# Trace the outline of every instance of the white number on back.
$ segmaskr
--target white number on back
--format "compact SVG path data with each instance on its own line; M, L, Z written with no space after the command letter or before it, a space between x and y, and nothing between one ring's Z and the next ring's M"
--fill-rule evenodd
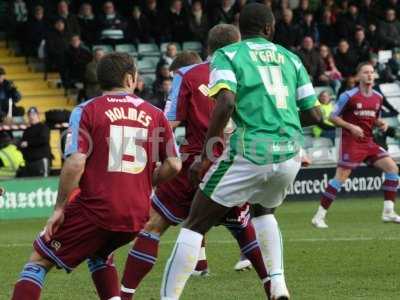
M276 105L278 109L287 109L287 97L289 96L288 87L284 85L283 80L282 71L280 66L259 66L258 69L266 90L269 95L275 96L276 100Z
M135 127L111 125L110 128L109 149L108 168L108 172L120 172L134 174L141 173L145 168L148 160L146 151L143 147L136 144L136 141L142 141L147 139L148 133L148 129Z

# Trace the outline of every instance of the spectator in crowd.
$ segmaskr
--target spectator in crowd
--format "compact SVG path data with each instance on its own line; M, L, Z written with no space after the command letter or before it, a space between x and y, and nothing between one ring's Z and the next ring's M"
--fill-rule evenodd
M46 37L48 33L48 24L44 17L44 10L42 6L39 5L34 8L34 13L33 18L29 20L27 29L28 39L28 45L29 45L27 54L30 56L37 57L38 55L38 51L39 47L42 42Z
M234 5L235 1L229 0L222 0L219 5L215 8L212 15L213 15L213 20L212 24L214 25L222 23L229 24L233 23L236 13Z
M65 20L60 18L55 21L53 30L50 31L47 37L46 42L46 68L51 69L55 68L60 74L61 80L63 85L67 86L66 71L66 55L69 45L69 36L65 30Z
M327 46L332 47L336 45L337 39L336 33L336 29L332 20L333 19L332 15L332 11L328 9L327 9L323 11L321 23L319 23L317 27L318 27L319 37L320 43L327 45Z
M11 27L14 29L15 37L17 40L22 54L26 54L27 46L26 32L28 19L28 10L26 2L22 0L13 0L11 6Z
M342 76L338 69L337 69L333 56L329 47L321 43L320 48L320 55L324 64L325 73L323 74L329 78L329 84L335 92L336 93L337 93L341 85Z
M400 52L396 51L393 51L392 56L389 60L387 64L388 67L392 75L398 80L400 80Z
M354 39L352 47L356 56L357 56L357 63L363 62L368 60L370 55L370 47L369 43L366 39L365 32L363 28L362 27L358 27L355 31L354 35Z
M198 1L193 1L191 11L188 18L188 23L190 32L193 37L193 40L196 40L201 42L205 41L205 40L207 36L209 26L208 25L208 17L204 12L203 10L201 1L197 0Z
M29 124L30 126L24 131L20 145L26 164L24 175L27 176L40 176L47 177L49 173L52 156L50 148L50 131L46 124L40 122L39 113L36 107L30 107L27 112Z
M289 0L282 0L278 1L272 1L272 5L273 11L276 21L280 21L283 17L283 14L285 10L290 9L290 5Z
M178 52L177 49L177 45L174 43L170 43L167 45L166 52L166 53L162 55L159 62L158 63L158 67L163 65L167 65L169 68L170 66L176 57Z
M139 97L144 100L148 101L153 98L152 97L151 89L148 88L145 83L142 77L140 76L138 76L137 83L135 90L135 94Z
M357 64L357 58L353 51L350 48L348 41L344 39L343 39L339 42L337 52L335 56L335 60L338 71L339 70L343 77L347 77L352 75L356 72L355 71Z
M158 7L156 0L146 0L146 4L144 12L149 22L150 26L150 30L149 35L154 38L157 43L162 43L168 41L169 37L169 25L166 19L165 13L160 9Z
M172 86L172 80L173 79L164 77L165 78L161 79L159 87L155 92L153 96L149 101L151 104L159 108L159 109L164 111L164 110L168 97L170 91Z
M75 15L69 12L69 6L67 2L68 1L62 1L58 2L57 9L57 13L56 17L57 19L61 18L64 20L65 24L65 30L69 37L75 34L80 34L80 29L78 19Z
M385 20L381 21L379 25L379 37L382 44L381 48L385 49L389 49L391 48L400 46L400 22L396 18L396 13L394 9L388 8L385 13Z
M105 55L104 51L100 48L97 48L94 52L93 58L91 62L86 66L84 81L85 95L86 99L90 99L99 96L102 92L100 86L98 82L97 73L97 65L101 58Z
M74 87L76 83L85 81L84 78L86 66L92 59L92 55L89 49L84 46L80 39L79 35L73 35L71 38L69 47L66 53L67 82L67 87Z
M299 43L300 33L298 26L293 22L293 12L289 9L285 9L283 12L283 16L281 21L277 22L275 30L275 37L274 42L281 45L286 48L294 50Z
M22 154L15 145L11 143L11 137L7 132L1 131L0 134L0 179L3 180L12 178L16 177L16 176L25 165L25 162Z
M153 85L153 89L156 94L159 90L160 90L164 80L167 79L171 79L170 71L169 69L169 65L167 64L161 64L157 66L156 75L156 79Z
M297 23L301 22L304 18L304 15L310 11L310 5L309 0L300 0L299 4L297 8L293 10L294 18L295 22Z
M336 22L337 30L338 37L349 40L354 37L354 33L357 27L363 27L365 28L367 24L362 15L360 15L358 7L355 3L350 3L349 8L348 6L348 11L344 13L339 15Z
M373 1L371 0L363 0L361 1L360 10L360 14L362 17L367 23L368 24L375 23L376 21L376 15L373 8Z
M103 14L100 15L99 20L100 37L103 42L109 44L114 45L120 42L124 41L124 33L127 25L123 17L118 14L115 9L113 1L106 1L103 6Z
M176 42L182 42L186 40L188 27L187 18L185 13L183 9L183 5L182 0L173 0L169 9L167 16L168 22L170 26L170 31L171 39Z
M81 37L83 41L83 42L89 46L95 45L98 39L98 25L97 21L93 12L93 9L91 4L87 2L85 2L80 6L80 11L78 16L78 20L81 31Z
M314 85L318 86L319 85L327 85L329 82L329 78L325 74L325 66L323 62L319 52L315 48L312 38L307 36L303 40L301 48L298 52L298 54L302 61L306 69L312 80Z
M338 95L340 95L344 92L352 89L357 86L357 81L355 76L349 76L344 79L340 89L339 90Z
M17 89L14 85L12 81L10 81L5 78L6 74L4 67L0 67L0 102L1 112L2 116L7 115L10 109L10 104L13 106L11 107L14 116L18 116L23 115L23 110L21 114L21 109L17 109L15 105L21 98L21 95ZM10 103L10 99L11 99L11 103Z
M313 133L314 137L318 138L320 137L329 138L332 142L334 145L335 135L335 131L336 133L335 127L329 120L329 118L332 112L333 112L334 106L331 100L331 97L328 91L323 91L319 94L318 99L320 104L320 108L323 116L323 123L318 126L313 126Z
M327 10L331 12L331 20L333 23L336 19L336 5L334 0L324 0L320 1L322 2L318 9L316 13L316 21L317 19L320 23L323 19L323 16Z
M315 22L314 21L314 16L312 12L310 11L306 11L308 12L304 12L303 18L300 22L299 27L301 34L301 39L302 39L306 36L310 36L317 45L319 42L319 34L317 26Z
M149 36L150 28L150 24L146 16L142 12L139 6L134 6L132 11L132 15L129 17L128 21L127 30L125 35L128 41L136 44L141 43L149 43L155 41Z

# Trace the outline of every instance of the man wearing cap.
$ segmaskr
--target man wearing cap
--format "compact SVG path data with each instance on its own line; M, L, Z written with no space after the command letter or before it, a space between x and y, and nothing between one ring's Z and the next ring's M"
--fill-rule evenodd
M24 132L20 146L26 162L26 176L42 176L47 177L49 173L51 157L52 157L51 153L49 139L50 141L50 131L46 124L40 122L39 113L36 107L30 107L27 113L28 119L30 125Z

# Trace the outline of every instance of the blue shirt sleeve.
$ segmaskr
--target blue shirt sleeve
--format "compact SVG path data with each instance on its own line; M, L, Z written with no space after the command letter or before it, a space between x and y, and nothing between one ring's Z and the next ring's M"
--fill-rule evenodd
M341 115L346 105L350 99L350 95L347 93L345 92L341 94L338 100L335 105L334 109L331 115L334 117L339 116Z
M81 109L83 108L79 106L75 108L71 114L69 122L69 131L67 137L66 145L65 150L65 156L68 156L77 152L78 152L78 144L80 127L80 123L83 109Z
M166 116L168 121L176 121L179 96L181 89L183 77L180 73L176 73L173 78L172 87L168 97L168 101L170 101L170 107L168 111L166 112Z

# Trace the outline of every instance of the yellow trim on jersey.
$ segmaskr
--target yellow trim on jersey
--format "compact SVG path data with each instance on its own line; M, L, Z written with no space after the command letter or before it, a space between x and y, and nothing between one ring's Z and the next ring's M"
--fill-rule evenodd
M228 84L224 83L218 83L212 87L210 88L208 96L211 97L212 97L219 93L222 89L226 89L233 92L231 88Z

